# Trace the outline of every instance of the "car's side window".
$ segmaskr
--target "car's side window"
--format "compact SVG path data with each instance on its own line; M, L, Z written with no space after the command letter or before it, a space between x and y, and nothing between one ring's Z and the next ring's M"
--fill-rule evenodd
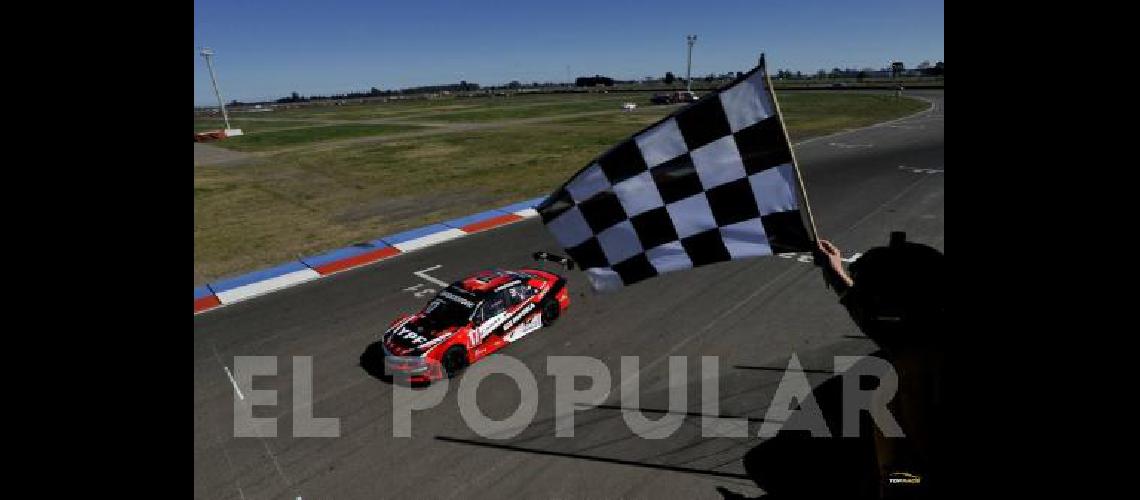
M535 294L532 288L524 284L520 284L511 288L506 291L509 307L513 307L521 303L530 298Z
M485 302L482 307L482 320L485 321L505 311L508 306L507 297L502 293L496 294Z

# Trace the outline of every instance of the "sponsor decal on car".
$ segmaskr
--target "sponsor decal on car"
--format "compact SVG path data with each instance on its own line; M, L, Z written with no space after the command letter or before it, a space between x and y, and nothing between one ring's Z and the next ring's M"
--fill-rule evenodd
M495 288L496 292L504 290L512 287L521 283L521 280L516 280L509 282L499 286L499 287Z
M528 314L535 309L535 303L531 302L524 307L513 317L504 323L503 330L509 330L515 326L518 322Z
M407 328L402 328L395 333L395 336L408 341L415 345L419 346L428 342L430 339L419 334Z
M530 319L508 334L504 339L506 342L513 342L518 340L530 333L538 329L542 326L541 319L541 315L537 314L533 314Z
M440 296L444 297L448 299L456 302L467 307L474 307L474 302L454 294L446 290L440 291Z

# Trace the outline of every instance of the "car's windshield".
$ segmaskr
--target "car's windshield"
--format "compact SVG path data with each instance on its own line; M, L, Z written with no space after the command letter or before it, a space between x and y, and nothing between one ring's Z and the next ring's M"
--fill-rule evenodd
M426 320L438 328L462 325L467 323L476 305L473 301L449 289L445 289L438 294L425 308L423 312Z

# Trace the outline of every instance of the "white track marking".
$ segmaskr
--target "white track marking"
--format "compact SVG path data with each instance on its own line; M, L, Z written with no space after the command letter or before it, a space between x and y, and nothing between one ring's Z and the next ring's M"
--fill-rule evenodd
M223 361L215 345L211 344L211 348L213 352L215 360L222 366L236 393L242 401L244 397L240 390L236 381L228 367Z
M796 262L805 263L814 263L814 257L810 252L806 253L798 252L793 252L791 253L787 253L775 254L775 256L786 259L795 259ZM848 257L840 259L846 263L851 263L863 255L860 251L852 254Z
M285 474L280 464L276 454L269 447L264 437L259 432L255 426L253 429L266 452L266 455L269 456L279 476L285 484L296 492L293 484ZM218 363L222 365L233 384L234 389L240 394L238 390L237 384L230 371L222 360L220 354L212 343L211 345L214 355ZM244 401L243 395L240 400ZM244 499L244 494L241 495Z
M921 130L925 129L925 125L906 125L892 124L890 125L885 125L888 127L900 129L911 130Z
M244 397L236 381L228 367L223 365L223 369L224 369L236 393L241 400L244 400Z
M441 265L435 265L435 266L428 268L416 271L413 274L423 279L441 287L447 288L449 284L443 281L426 274L427 271L432 271L443 266Z
M902 165L898 166L898 169L914 173L933 174L940 173L944 173L944 169L929 169L909 167Z
M914 119L924 119L930 117L935 109L935 101L919 96L910 96L929 103L930 107L925 110L889 121L854 129L848 129L822 136L810 138L793 144L793 146L800 146L821 140L840 136L857 132L891 125L892 124Z

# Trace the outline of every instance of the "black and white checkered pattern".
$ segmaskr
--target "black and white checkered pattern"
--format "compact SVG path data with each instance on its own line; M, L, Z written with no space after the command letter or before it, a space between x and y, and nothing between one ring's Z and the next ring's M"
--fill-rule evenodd
M799 212L796 173L788 144L766 84L763 63L735 83L684 108L612 148L574 176L536 208L545 224L566 252L586 270L594 288L604 290L631 284L667 272L735 259L809 250L811 243Z

